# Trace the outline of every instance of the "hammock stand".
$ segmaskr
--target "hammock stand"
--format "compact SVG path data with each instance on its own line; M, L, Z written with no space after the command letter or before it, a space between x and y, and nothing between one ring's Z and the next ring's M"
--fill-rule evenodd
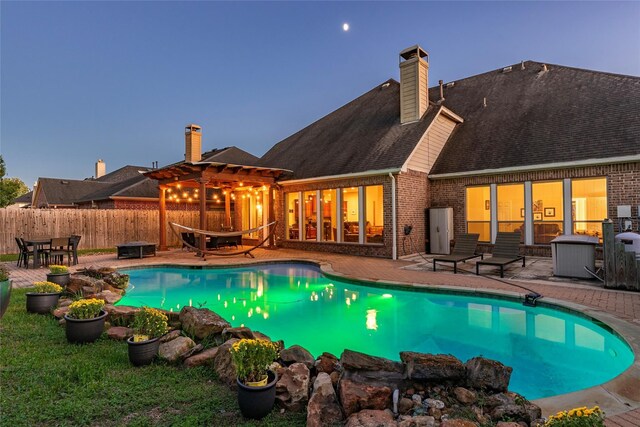
M186 247L193 249L197 251L197 255L206 260L205 256L208 255L223 256L248 255L252 258L256 258L250 253L253 251L271 238L274 234L276 229L277 221L270 222L271 223L258 227L252 229L233 232L215 232L197 229L175 223L169 222L170 227L174 233L182 243ZM181 233L177 229L185 230L185 231L200 235L203 237L207 236L212 237L235 237L259 231L267 227L272 227L266 237L256 245L251 247L248 249L238 250L230 252L226 252L203 250L195 246L184 240Z

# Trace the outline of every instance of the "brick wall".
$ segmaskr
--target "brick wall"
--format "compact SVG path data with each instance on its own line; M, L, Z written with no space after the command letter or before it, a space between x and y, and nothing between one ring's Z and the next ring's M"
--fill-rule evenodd
M457 178L430 181L430 203L432 207L454 207L454 230L456 234L466 232L465 215L464 211L465 191L466 186L511 183L520 183L526 181L560 180L566 178L582 178L607 177L607 198L609 218L614 221L616 232L618 232L617 205L632 205L632 210L634 231L638 228L637 215L638 217L637 207L640 203L640 162L560 169L541 171ZM543 253L549 253L548 249L541 249ZM535 247L530 249L535 252Z
M426 173L412 171L410 170L405 173L399 174L397 178L397 212L398 234L398 256L401 256L417 252L423 252L425 247L426 234L425 225L425 208L430 207L429 198L428 194L430 185ZM405 225L411 225L412 229L411 233L408 237L404 235L403 229Z

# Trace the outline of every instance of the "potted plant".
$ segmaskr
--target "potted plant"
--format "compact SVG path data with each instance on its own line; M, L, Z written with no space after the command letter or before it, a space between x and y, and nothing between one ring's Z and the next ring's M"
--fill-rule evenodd
M50 312L52 308L56 306L62 292L63 288L59 285L55 283L46 281L42 282L34 282L34 292L26 292L26 308L29 313L46 314Z
M1 319L9 304L12 283L9 278L9 274L7 270L4 266L0 265L0 317Z
M604 422L605 416L601 409L597 406L592 408L582 407L572 409L568 411L561 411L549 417L543 426L544 427L604 427L605 423Z
M232 345L230 349L232 360L236 369L237 377L239 407L245 418L260 419L267 415L272 410L275 400L276 391L275 387L278 378L276 373L268 369L269 365L278 357L277 345L267 340L251 339L241 339Z
M90 298L92 299L84 299L76 301L70 304L68 313L63 316L66 321L66 336L68 341L72 343L87 343L96 341L100 336L104 329L105 320L107 313L103 310L105 303L102 299Z
M167 316L157 309L145 307L136 312L131 326L135 334L127 340L129 360L135 366L141 366L150 364L158 353L160 343L159 338L167 332L168 328L167 324L168 320Z
M70 280L70 274L67 266L61 265L57 265L53 264L49 266L50 273L47 274L47 281L50 282L55 283L63 287L65 287L69 284Z

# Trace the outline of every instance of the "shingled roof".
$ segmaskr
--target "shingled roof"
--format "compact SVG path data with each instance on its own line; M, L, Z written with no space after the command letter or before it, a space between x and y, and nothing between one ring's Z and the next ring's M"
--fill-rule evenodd
M202 154L202 162L211 162L228 163L240 165L255 166L259 162L259 158L235 146L218 149L214 149Z
M520 63L513 65L510 71L497 70L460 80L444 90L444 105L464 118L464 123L458 125L444 147L430 174L444 174L548 164L640 155L640 78L549 64L545 66L540 62L525 61L523 70ZM430 97L433 101L439 97L438 87L430 89Z
M74 180L55 178L39 178L36 192L41 195L38 199L39 207L43 205L50 206L73 206L83 199L86 195L109 186L109 184L92 180Z
M437 110L432 104L420 122L400 125L399 83L391 79L280 142L270 149L260 160L260 166L291 169L294 173L293 179L338 175L376 170L400 168L404 163L436 114Z

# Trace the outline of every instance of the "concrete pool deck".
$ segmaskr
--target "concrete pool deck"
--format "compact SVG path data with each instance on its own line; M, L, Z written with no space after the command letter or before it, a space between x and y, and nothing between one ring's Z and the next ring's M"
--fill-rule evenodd
M541 301L570 308L604 322L618 332L633 348L636 360L627 371L607 383L581 391L534 401L542 407L545 417L558 411L581 406L600 406L608 416L606 424L612 427L625 427L640 426L640 293L604 289L595 281L552 278L550 259L529 257L525 269L515 262L505 272L505 281L526 287L545 296ZM259 249L253 252L255 259L240 256L232 257L208 256L205 262L191 252L176 250L158 252L158 256L139 259L116 259L116 253L80 257L78 265L71 267L71 272L89 266L104 266L119 267L163 264L215 266L238 265L269 261L301 260L317 262L328 274L386 284L393 283L418 287L452 288L483 293L496 293L522 296L527 291L490 278L497 277L497 270L486 267L481 272L489 277L478 276L462 271L454 275L451 268L438 265L438 272L432 272L429 257L415 256L395 261L387 259L371 258L328 253L279 249L275 250ZM9 269L15 287L29 287L33 281L45 280L47 268L31 269L17 268L14 263L4 263ZM473 261L459 265L462 270L474 271L475 267Z

